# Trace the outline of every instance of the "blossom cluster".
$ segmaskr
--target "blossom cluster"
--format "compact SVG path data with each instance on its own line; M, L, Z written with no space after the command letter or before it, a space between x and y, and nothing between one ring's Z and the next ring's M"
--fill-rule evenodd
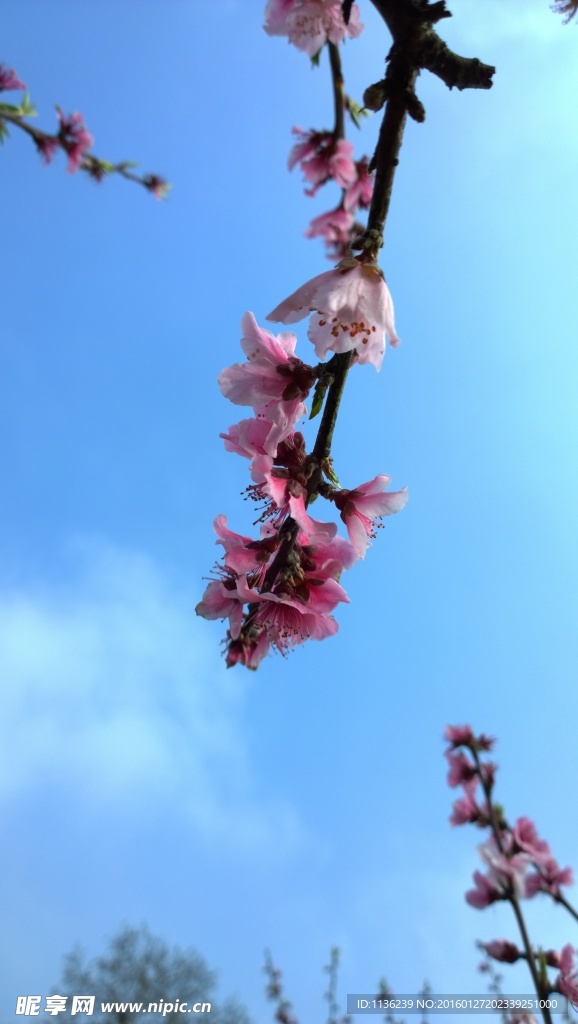
M295 355L297 337L288 331L275 336L257 324L252 312L242 317L242 348L247 360L222 370L218 381L222 392L233 404L252 407L253 417L241 420L222 435L226 449L248 459L251 481L246 495L259 503L260 536L256 539L229 531L225 515L216 517L214 528L225 554L196 609L206 619L228 619L226 658L228 667L238 663L254 669L272 646L282 653L309 638L320 640L336 633L338 626L332 614L338 603L349 600L339 581L342 573L364 555L379 519L402 509L407 501L407 490L384 493L390 478L383 473L351 490L339 487L329 458L320 460L307 452L304 435L296 426L307 411L305 403L313 387L327 385L328 364L309 365ZM375 265L351 259L334 270L314 278L274 309L267 319L288 324L310 315L309 336L322 360L328 352L350 352L352 362L381 364L387 334L395 342L392 302L384 279ZM348 532L348 540L338 535L336 524L312 518L307 505L317 493L334 503Z
M352 242L363 230L363 226L356 219L356 210L366 210L370 205L373 193L374 178L368 168L368 159L364 156L358 162L353 159L354 146L347 140L339 137L333 132L312 130L308 132L296 126L292 131L298 138L289 155L288 166L291 171L298 163L306 181L312 186L304 191L309 196L314 196L321 185L333 181L342 188L341 199L337 207L314 218L305 233L307 238L322 237L326 245L329 258L336 259L348 253Z
M496 902L504 900L513 903L545 893L576 916L560 889L573 883L572 868L560 868L546 840L540 837L533 821L527 817L519 817L513 825L509 825L500 806L493 802L492 797L497 767L492 761L482 761L480 755L493 750L494 740L484 734L475 736L470 726L447 726L444 734L449 746L445 753L449 764L448 783L451 787L461 786L464 795L455 801L450 821L453 826L471 823L491 829L490 837L477 848L487 871L474 871L474 887L465 894L466 902L478 909L483 909ZM479 944L489 956L498 961L510 963L531 957L549 967L557 968L559 973L552 983L545 981L544 997L550 992L560 992L574 1003L578 1002L578 971L575 966L574 949L568 943L561 951L521 949L507 938Z
M336 207L314 218L305 233L308 238L320 237L324 239L330 259L335 260L349 253L352 241L363 231L363 225L356 220L356 211L367 209L371 201L374 181L366 156L355 162L353 145L343 137L343 121L337 115L334 131L304 130L298 127L291 129L297 140L289 153L288 165L290 170L299 165L308 186L305 191L308 196L314 196L322 185L334 181L342 190L340 202ZM271 35L286 35L290 42L313 58L318 56L325 44L339 45L346 37L356 38L363 29L356 4L352 5L347 26L344 21L342 0L269 0L265 12L265 30ZM344 107L352 111L352 105L343 92L343 82L334 79L334 87Z
M16 126L31 137L44 163L48 165L58 151L64 152L68 160L67 169L70 174L80 169L87 172L94 180L101 181L107 174L116 173L142 185L157 198L164 198L170 186L158 175L149 174L139 178L131 169L135 165L130 163L112 164L89 153L94 141L84 122L83 116L78 111L66 116L57 105L58 131L53 134L47 133L28 123L26 118L36 113L27 96L18 107L0 103L0 141L6 133L6 123ZM13 70L0 63L0 92L26 90L26 86Z

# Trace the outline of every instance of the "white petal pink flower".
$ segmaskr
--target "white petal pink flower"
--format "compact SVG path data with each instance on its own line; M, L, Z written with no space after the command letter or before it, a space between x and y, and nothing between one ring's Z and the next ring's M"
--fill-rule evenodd
M406 505L408 498L407 488L403 488L399 491L383 493L390 482L390 477L384 474L380 474L370 481L352 490L342 490L335 493L333 499L347 528L350 541L360 558L364 557L371 538L375 536L376 519L401 511Z
M338 45L347 36L354 38L362 32L363 26L359 20L359 11L356 4L353 5L348 25L343 21L342 4L341 0L268 0L265 12L265 31L272 35L286 35L291 43L312 57L318 53L328 40Z
M394 325L394 312L392 299L380 269L374 263L363 263L351 256L341 260L334 270L319 275L304 284L274 309L266 318L271 321L292 324L311 314L308 336L314 345L317 356L323 360L328 351L341 352L355 350L358 363L371 363L379 370L384 355L386 334L392 346L399 344Z

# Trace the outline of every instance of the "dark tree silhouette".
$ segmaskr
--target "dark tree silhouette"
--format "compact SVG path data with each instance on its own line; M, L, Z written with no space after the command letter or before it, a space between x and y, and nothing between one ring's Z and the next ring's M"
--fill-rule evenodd
M67 997L66 1012L58 1015L61 1021L79 1021L79 1015L71 1016L73 996L95 996L94 1013L90 1019L95 1022L114 1021L124 1024L137 1019L143 1023L154 1020L173 1022L195 1019L208 1019L211 1024L252 1024L244 1008L232 999L217 1003L213 997L216 985L216 973L208 968L202 956L192 948L169 947L163 940L151 934L146 924L137 928L125 926L112 938L103 954L89 961L79 947L65 957L61 983L57 990L58 995ZM188 1002L189 1007L198 1002L211 1003L210 1014L185 1014L176 1008L165 1014L146 1011L149 1004L159 1004L162 999L164 1004ZM129 1004L114 1011L102 1012L101 1003ZM133 1004L141 1003L144 1010L137 1010Z

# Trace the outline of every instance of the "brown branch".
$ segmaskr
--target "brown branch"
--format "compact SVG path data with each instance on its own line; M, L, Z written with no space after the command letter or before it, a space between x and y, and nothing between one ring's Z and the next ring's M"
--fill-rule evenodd
M334 99L335 121L333 135L335 140L341 139L345 139L344 98L343 88L344 84L339 48L335 43L328 42L328 46Z
M158 198L164 197L170 188L167 182L158 175L149 174L140 176L129 169L131 165L127 161L113 164L85 151L78 165L78 169L87 173L96 181L102 181L104 177L116 174L125 179L140 185ZM60 149L67 155L66 147L58 134L52 135L41 130L30 124L18 115L2 110L0 114L0 122L5 121L25 132L35 143L40 154L47 152L44 148L47 144L55 150ZM44 157L46 164L51 159L50 155Z
M413 62L416 70L426 69L440 77L448 87L490 89L495 68L484 64L476 58L466 58L453 53L432 27L439 21L452 15L445 6L445 0L429 3L425 0L371 0L387 25L395 44L400 44Z

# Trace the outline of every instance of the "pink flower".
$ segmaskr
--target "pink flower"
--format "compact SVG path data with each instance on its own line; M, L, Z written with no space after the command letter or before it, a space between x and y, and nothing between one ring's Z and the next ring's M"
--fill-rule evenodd
M445 754L450 766L447 779L448 785L452 787L468 782L476 778L477 772L476 768L472 761L461 751L457 754L453 753L450 749Z
M341 250L350 244L355 221L351 213L341 208L336 209L320 215L312 220L309 227L304 233L306 238L323 237L327 246L333 246Z
M289 585L280 585L275 592L265 592L259 593L248 588L242 578L237 583L240 599L259 606L255 616L255 623L265 627L270 642L283 654L288 649L309 639L321 640L335 634L339 625L329 613L339 601L348 601L347 595L337 582L330 579L310 589L306 587L297 590Z
M51 161L55 153L60 147L60 143L58 137L46 135L37 137L34 139L38 151L45 165L48 165Z
M214 522L214 529L219 539L217 543L222 545L225 549L225 566L227 570L232 569L236 575L247 574L251 579L252 587L260 582L265 573L266 565L278 547L279 541L278 535L274 532L269 532L267 527L263 527L261 539L257 541L229 530L227 526L227 518L223 515L218 515Z
M268 0L264 15L266 23L264 27L268 34L285 34L285 25L289 16L300 3L300 0Z
M444 732L444 737L451 745L454 749L460 746L466 746L479 751L488 751L492 749L494 744L494 739L483 734L476 737L470 725L460 726L451 726L447 725Z
M351 568L357 560L357 555L352 545L344 538L337 535L328 540L320 536L316 537L312 543L307 544L307 538L300 535L299 541L305 551L301 558L310 579L325 579L332 578L338 581L343 571Z
M301 129L294 128L293 133L301 136L301 141L295 144L289 156L288 163L290 171L299 162L305 179L314 186L305 192L311 196L315 195L320 185L332 180L345 189L356 180L356 168L352 158L354 146L345 139L335 139L331 132L305 132Z
M524 957L524 953L518 949L516 945L508 940L503 939L501 940L493 940L487 943L481 943L481 946L486 952L492 958L501 962L514 963L519 959Z
M478 846L479 854L489 867L488 876L491 882L506 892L512 891L516 896L521 897L525 895L525 874L531 862L531 856L525 853L502 853L493 838Z
M271 646L266 629L262 626L253 625L242 631L238 637L234 639L229 635L229 641L227 650L226 661L227 669L239 663L252 670L256 670L261 661L267 654Z
M362 263L351 256L341 261L334 270L319 275L310 280L276 307L268 316L268 320L288 324L297 322L312 313L308 333L319 358L324 359L328 350L343 352L355 350L358 363L372 363L379 370L383 358L386 333L393 346L400 342L395 332L393 303L382 273L375 264Z
M573 885L573 873L570 867L561 869L554 857L548 857L538 862L538 870L529 874L526 878L526 889L525 894L529 899L541 891L549 893L556 898L560 896L560 885Z
M230 580L225 581L217 580L211 580L208 585L201 601L196 606L196 614L209 620L229 618L230 626L230 634L234 639L239 635L243 617L243 602L235 590L234 573Z
M475 888L466 892L465 897L466 901L472 906L478 909L484 909L492 903L504 898L504 893L485 875L479 871L475 871L473 876L475 884Z
M349 23L346 27L343 18L341 0L269 0L265 12L265 30L271 35L286 35L291 43L312 57L316 55L328 40L338 45L347 36L353 38L359 35L363 28L359 20L359 11L355 3L352 9Z
M249 488L250 496L258 501L269 500L260 519L270 518L278 530L288 514L299 524L309 541L322 540L326 541L334 537L337 529L335 523L324 523L309 516L306 510L308 468L304 437L300 432L295 432L281 442L273 459L268 460L264 458L256 459L253 464L255 470L261 473L263 478L255 487Z
M453 807L452 814L449 819L452 826L456 826L465 824L478 822L482 816L482 812L476 801L477 780L473 779L469 782L464 783L464 796L454 802Z
M293 426L306 411L302 399L307 396L316 378L315 371L293 355L297 338L291 333L282 333L276 338L269 332L259 327L253 314L249 312L244 315L241 322L243 333L241 345L249 360L244 364L238 363L222 371L218 379L222 394L235 404L252 406L256 410L266 405L266 419L279 425Z
M0 64L0 91L25 90L26 86L23 82L19 80L14 70L9 68L5 64Z
M344 209L351 211L358 207L365 209L369 207L372 198L374 185L374 174L368 172L368 161L365 157L354 165L356 176L351 183L346 188L344 200Z
M382 474L352 490L342 490L333 493L332 498L336 505L347 528L350 541L360 558L364 557L370 539L375 537L376 520L388 515L396 513L405 507L408 496L406 487L396 492L382 493L391 481L387 475Z
M264 418L251 417L229 427L228 433L222 433L218 436L224 439L226 450L240 455L256 462L263 457L270 458L272 466L272 458L275 454L277 446L270 444L269 437L271 429L271 423Z
M513 838L518 848L528 853L534 861L541 862L552 858L550 847L547 842L539 838L535 825L528 817L522 817L517 820L513 829Z
M465 746L472 747L474 740L474 736L472 728L468 725L462 726L452 726L448 725L445 729L444 734L444 738L451 744L454 749L460 746Z
M158 175L148 174L143 179L143 185L155 198L160 199L166 198L171 186L167 181Z
M57 113L60 124L59 136L60 144L68 155L69 160L67 169L69 173L73 173L79 168L84 155L93 144L93 138L86 128L81 113L74 113L66 118L58 106Z
M578 1004L578 973L574 968L574 949L569 943L560 951L560 973L556 980L556 990L565 995L575 1009Z

